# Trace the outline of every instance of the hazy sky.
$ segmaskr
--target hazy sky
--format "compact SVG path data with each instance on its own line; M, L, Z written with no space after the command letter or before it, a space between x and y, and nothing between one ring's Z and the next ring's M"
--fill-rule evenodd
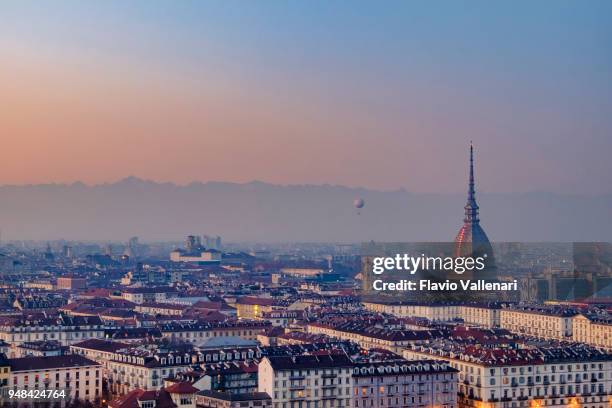
M131 175L154 180L179 182L218 180L244 182L255 179L282 184L323 183L429 192L458 192L466 189L467 147L471 138L477 147L477 181L481 190L510 192L535 190L577 193L612 193L612 1L375 1L365 2L349 1L59 1L47 2L16 0L0 2L0 184L10 184L83 181L91 184L112 181Z

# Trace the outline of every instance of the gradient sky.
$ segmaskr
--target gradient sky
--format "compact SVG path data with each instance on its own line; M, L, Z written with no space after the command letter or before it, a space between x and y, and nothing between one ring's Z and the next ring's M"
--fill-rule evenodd
M323 183L425 192L457 192L466 190L467 146L472 139L477 147L477 181L481 190L506 192L539 191L598 194L612 192L612 1L404 1L400 2L320 1L131 1L0 1L0 184L63 182L107 183L131 175L149 179L182 183L213 180L244 182L256 179L280 184Z

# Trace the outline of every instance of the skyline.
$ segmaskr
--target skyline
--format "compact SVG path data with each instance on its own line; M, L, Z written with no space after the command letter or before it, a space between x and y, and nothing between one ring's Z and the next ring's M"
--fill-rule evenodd
M51 405L81 408L492 408L525 407L612 408L612 44L611 0L471 1L274 0L233 2L225 0L0 0L0 406Z
M463 222L466 193L446 194L419 194L402 191L380 192L329 186L301 186L285 187L261 183L239 184L225 183L197 184L179 187L168 184L144 183L133 178L119 183L90 187L82 185L0 187L0 223L3 239L123 240L134 235L153 241L178 239L190 233L204 233L222 236L225 240L237 242L365 242L370 240L403 242L420 241L452 241ZM478 201L483 228L493 242L510 241L524 242L541 241L610 241L612 195L595 197L563 195L555 193L486 193L478 189ZM353 205L356 196L365 199L365 207L357 213Z
M388 191L401 189L422 193L461 193L465 191L465 150L472 139L478 154L477 171L480 192L540 192L610 195L612 133L612 96L609 3L521 2L511 5L481 3L449 4L442 10L425 3L391 3L373 6L369 3L291 3L240 4L186 2L169 6L165 2L129 3L63 2L50 4L5 1L0 7L0 48L5 56L0 82L6 106L0 112L0 134L2 138L0 185L84 182L90 184L110 183L129 176L184 185L194 181L248 182L257 180L280 185L328 184Z

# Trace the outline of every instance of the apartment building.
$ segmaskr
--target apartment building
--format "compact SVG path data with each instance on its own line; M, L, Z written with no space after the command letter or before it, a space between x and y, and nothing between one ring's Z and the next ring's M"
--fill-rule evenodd
M57 278L57 289L62 290L74 290L72 291L81 290L85 290L87 287L87 281L85 277L82 277L70 275L64 275L66 276L61 276Z
M178 293L175 288L166 286L160 286L158 287L140 287L123 289L121 294L122 298L136 304L148 303L165 303L167 300L178 297Z
M556 345L520 348L482 347L457 343L447 340L428 344L414 345L403 352L404 358L416 360L427 358L443 359L459 371L458 382L459 407L479 407L486 406L492 408L549 407L586 406L596 408L608 408L612 391L612 355L584 345Z
M79 355L66 355L64 356L42 357L30 357L13 359L9 359L10 372L9 388L16 390L34 390L38 389L66 390L66 399L73 398L92 402L102 394L102 372L100 364Z
M245 296L237 299L235 306L236 307L237 317L243 319L250 319L261 318L263 314L274 310L285 309L287 307L282 307L275 299L269 298L262 298Z
M139 348L122 349L113 353L108 362L108 378L109 390L116 395L123 395L137 389L150 390L155 390L163 387L163 379L185 371L189 371L194 363L198 363L198 356L189 351L183 350L151 350L141 347Z
M236 336L251 340L257 340L257 336L264 333L271 325L270 322L264 321L240 320L241 321L231 320L233 321L211 322L179 323L180 322L167 323L159 326L163 337L175 340L193 343L199 343L205 340L215 337L221 337Z
M484 328L498 328L501 324L501 308L500 304L491 303L487 304L467 304L458 306L459 317L463 320L465 324L478 326Z
M61 315L56 318L26 319L28 318L10 319L0 322L0 339L15 346L18 346L26 342L53 340L57 341L63 346L68 346L74 343L93 338L102 339L104 336L105 325L99 317L95 316L75 316Z
M367 362L355 364L352 371L352 386L353 390L351 408L384 408L429 407L452 408L457 406L457 370L453 368L445 361L430 360L416 361L397 360L393 361Z
M612 318L606 316L587 314L580 314L573 317L572 328L572 341L584 343L597 347L605 348L608 351L612 351Z
M426 304L399 302L397 303L381 303L365 302L364 305L366 309L373 312L391 314L398 317L421 318L425 318L432 322L441 322L454 321L459 319L463 320L465 324L475 325L486 328L495 328L500 327L500 315L503 304L494 302L484 303L452 304Z
M70 346L71 353L83 356L91 360L98 362L101 366L105 377L108 377L109 369L109 364L114 354L119 350L131 347L128 343L123 343L114 341L110 341L95 339L91 339L76 343Z
M352 369L353 364L348 355L344 354L327 354L288 356L274 356L264 357L260 363L258 371L259 385L259 392L264 392L270 395L274 408L293 408L297 407L308 408L351 407Z
M384 303L364 302L364 307L368 310L374 312L391 314L400 317L418 317L425 318L431 321L450 321L460 318L459 306L454 304L427 304L400 302L396 303Z
M577 313L574 309L561 307L545 306L537 306L514 306L503 308L500 312L500 327L515 333L543 338L544 339L571 340L573 333L572 326L572 322Z
M216 391L221 391L228 394L248 394L258 391L258 363L254 361L233 361L227 362L212 364L207 364L204 369L204 379L203 383L207 385L205 389Z
M136 312L148 314L153 315L181 316L187 307L187 306L178 304L168 303L162 303L149 302L136 305L134 309Z
M272 326L279 327L287 327L292 324L298 320L303 318L304 312L300 310L279 310L281 311L262 312L260 319L262 320L271 322Z
M449 335L446 331L440 330L398 330L388 329L383 327L371 326L366 323L357 321L345 320L334 321L328 320L329 321L312 322L307 325L307 333L314 334L320 334L339 339L352 341L358 344L364 349L381 348L386 349L395 353L401 353L405 347L417 341Z
M136 389L152 390L159 389L164 386L164 379L178 377L185 372L191 371L194 365L206 365L205 375L209 378L205 381L207 389L214 388L239 392L255 390L257 381L256 370L250 362L260 359L262 355L260 348L233 348L201 350L188 344L168 346L151 344L137 346L105 341L87 341L71 346L73 353L89 357L101 364L109 383L109 390L115 395L124 395Z

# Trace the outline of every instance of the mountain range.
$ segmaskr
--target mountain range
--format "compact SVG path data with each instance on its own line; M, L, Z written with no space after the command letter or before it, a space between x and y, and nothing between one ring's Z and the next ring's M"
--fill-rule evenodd
M0 186L0 226L3 240L19 239L124 240L135 235L146 241L179 240L189 234L221 235L225 241L292 242L428 241L451 241L462 224L465 195L412 193L403 190L382 191L326 185L276 185L256 181L242 184L222 182L193 183L186 185L152 182L133 177L129 177L115 183L88 185L82 183L9 186ZM491 241L610 241L612 237L612 195L591 196L538 192L524 193L479 193L477 198L481 209L481 222ZM365 207L359 211L352 206L357 197L365 199Z

